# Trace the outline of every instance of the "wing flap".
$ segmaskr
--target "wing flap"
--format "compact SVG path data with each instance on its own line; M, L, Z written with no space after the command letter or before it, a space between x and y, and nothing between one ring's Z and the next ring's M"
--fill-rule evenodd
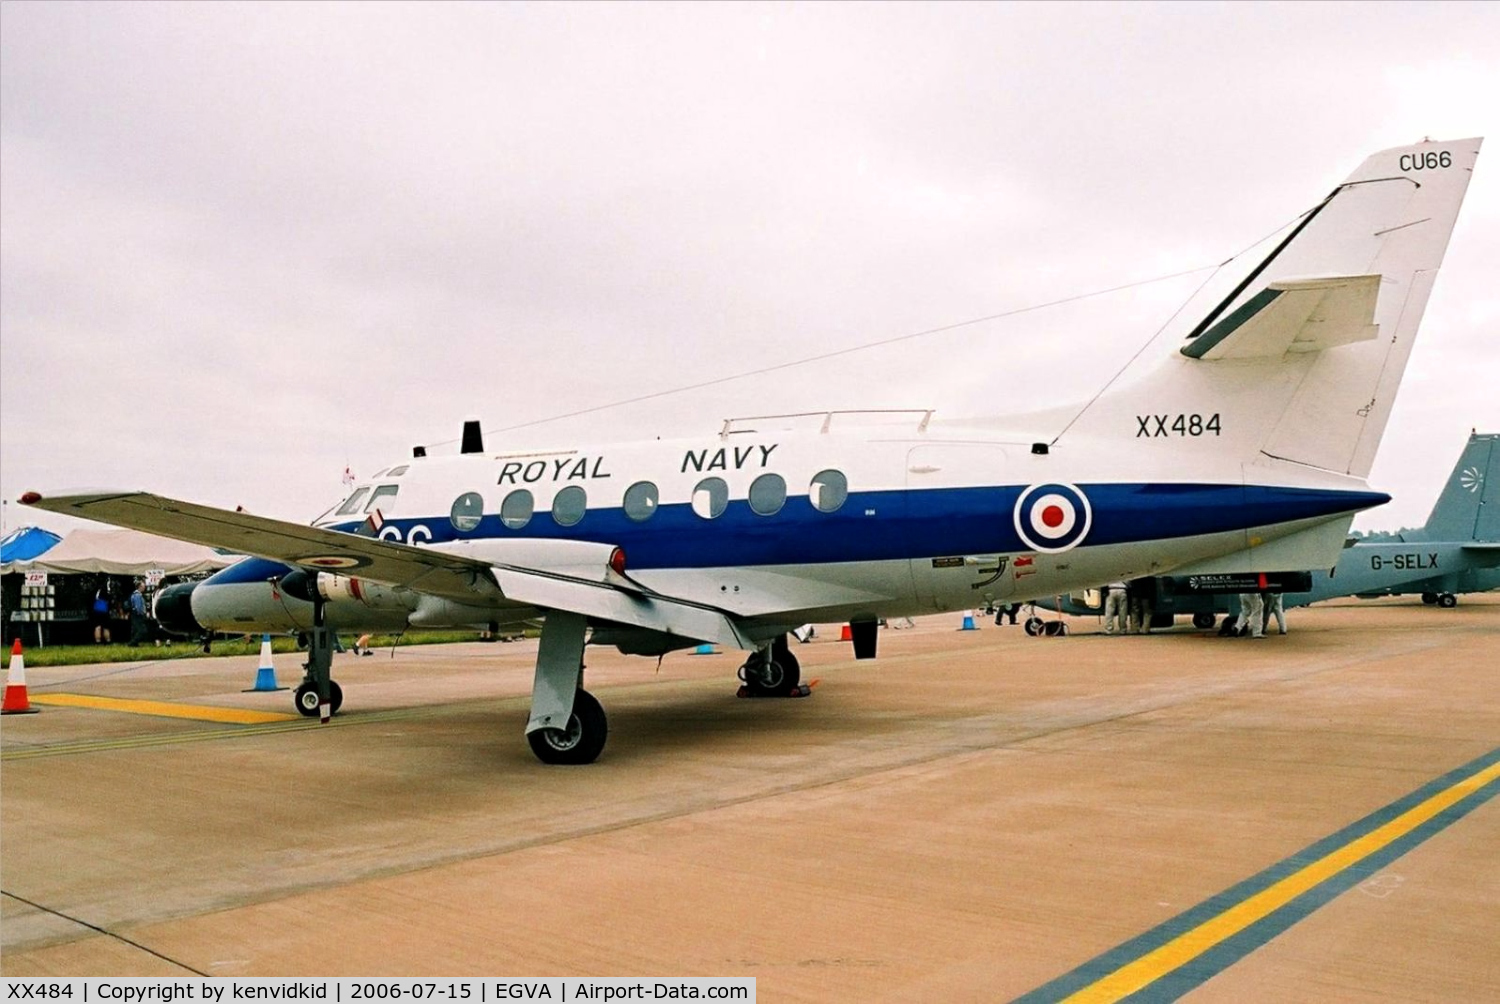
M1289 353L1306 353L1373 339L1379 332L1374 317L1381 275L1363 275L1277 280L1181 349L1184 355L1209 361L1228 359L1277 358Z
M628 592L607 584L525 570L497 566L491 571L507 600L541 608L569 610L596 619L643 628L699 642L710 642L749 651L757 647L739 628L734 618L720 610L667 597Z

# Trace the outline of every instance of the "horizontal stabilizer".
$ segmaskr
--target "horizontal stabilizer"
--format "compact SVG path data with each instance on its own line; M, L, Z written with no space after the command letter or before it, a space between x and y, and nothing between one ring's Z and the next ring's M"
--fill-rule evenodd
M1500 542L1477 542L1462 545L1461 552L1471 560L1476 567L1487 568L1500 567Z
M1208 360L1263 358L1278 358L1286 354L1313 352L1374 338L1379 331L1374 319L1381 278L1377 274L1366 275L1276 280L1215 325L1187 343L1180 351L1186 356Z

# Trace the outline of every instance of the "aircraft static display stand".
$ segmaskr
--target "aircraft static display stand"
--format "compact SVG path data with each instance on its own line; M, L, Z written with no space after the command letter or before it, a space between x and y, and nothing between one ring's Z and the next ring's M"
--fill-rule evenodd
M654 655L707 642L744 651L746 683L770 689L796 680L793 656L776 641L804 623L850 623L857 659L876 655L878 619L1023 601L1122 579L1334 566L1354 514L1389 500L1365 483L1482 143L1478 138L1404 146L1372 155L1247 268L1233 289L1182 327L1167 325L1101 393L1079 407L1010 418L845 427L830 412L816 429L787 431L777 416L728 423L715 435L627 444L569 444L552 451L485 451L476 426L458 455L415 458L378 472L311 527L136 491L29 492L23 504L247 553L234 580L258 591L303 573L326 619L343 599L417 624L451 618L500 624L545 618L527 732L540 760L575 764L598 756L608 729L603 711L580 685L588 631L631 653ZM200 586L190 605L206 628L209 592ZM333 698L314 672L321 707Z

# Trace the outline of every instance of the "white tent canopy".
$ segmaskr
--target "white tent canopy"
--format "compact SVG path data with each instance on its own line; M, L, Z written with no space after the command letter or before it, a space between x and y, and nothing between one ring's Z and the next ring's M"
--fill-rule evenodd
M100 573L115 575L143 575L158 568L165 575L189 575L221 569L241 559L239 555L225 556L208 547L174 540L128 529L78 530L67 535L61 542L32 560L12 562L4 572L45 572L59 574Z

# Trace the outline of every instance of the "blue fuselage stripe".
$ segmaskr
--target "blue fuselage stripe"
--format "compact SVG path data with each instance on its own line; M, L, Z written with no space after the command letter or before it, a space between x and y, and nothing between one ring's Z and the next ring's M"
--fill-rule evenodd
M455 531L445 516L434 519L388 518L406 540L414 525L426 526L434 543L462 538L507 537L583 540L622 546L636 569L808 564L903 559L955 554L1012 553L1033 550L1016 533L1013 513L1022 486L853 492L836 513L820 513L805 496L792 496L777 515L754 514L747 501L732 501L720 517L708 521L696 515L687 503L661 505L647 521L633 521L619 508L592 510L574 527L559 527L547 513L536 513L525 527L510 530L497 515L487 515L468 535ZM1353 511L1386 501L1387 495L1233 485L1110 485L1080 486L1093 504L1092 526L1079 546L1094 546L1208 534Z
M465 539L518 538L592 541L624 547L633 569L726 567L898 560L944 555L1029 552L1034 549L1016 534L1014 511L1023 486L984 487L856 492L834 513L819 512L804 495L789 497L781 511L771 516L756 515L745 500L731 501L722 515L712 520L697 516L688 503L663 504L645 521L631 520L620 507L589 510L578 524L563 528L546 512L536 512L524 527L509 529L496 514L485 515L473 530L459 533L444 514L424 518L396 517L385 519L383 534L436 543ZM1357 511L1389 500L1385 494L1281 487L1198 484L1100 484L1079 486L1092 506L1092 522L1080 548L1203 535ZM263 580L278 574L266 564L240 563L214 577L216 582ZM359 524L351 521L336 528L353 531Z

